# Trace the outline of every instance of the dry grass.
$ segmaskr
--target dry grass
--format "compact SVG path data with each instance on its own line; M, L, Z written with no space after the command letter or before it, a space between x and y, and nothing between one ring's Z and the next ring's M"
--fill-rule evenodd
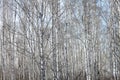
M38 76L40 75L35 75L36 77L34 79L29 77L29 73L25 72L27 73L24 73L25 74L23 79L23 74L22 76L23 73L19 73L19 71L15 71L14 75L15 77L14 76L15 79L13 80L40 80ZM83 80L87 80L86 77L86 73L82 71L78 72L80 73L75 73L73 77L72 73L69 73L69 77L68 75L69 79L68 80ZM108 76L110 77L103 75L99 75L101 76L97 79L95 80L116 80L116 78L112 76ZM11 75L10 77L11 74L10 73L6 73L5 76L5 80L11 80ZM1 69L0 70L0 80L4 80L3 77L3 73ZM66 80L68 79L66 79L66 76L62 76L62 78L61 76L59 80ZM48 80L54 80L51 78L47 78L49 79L45 79ZM93 80L95 79L90 79Z

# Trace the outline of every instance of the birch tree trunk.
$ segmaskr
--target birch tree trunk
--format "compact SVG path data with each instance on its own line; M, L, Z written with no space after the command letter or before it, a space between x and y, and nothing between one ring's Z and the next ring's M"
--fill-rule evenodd
M57 69L57 57L56 44L56 33L58 25L57 22L58 24L58 0L52 0L52 44L53 58L53 78L54 80L58 80Z

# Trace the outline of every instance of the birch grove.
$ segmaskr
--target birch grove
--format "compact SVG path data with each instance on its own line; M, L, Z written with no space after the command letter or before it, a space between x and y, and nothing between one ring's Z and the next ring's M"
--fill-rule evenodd
M120 24L120 0L0 0L0 80L120 80Z

